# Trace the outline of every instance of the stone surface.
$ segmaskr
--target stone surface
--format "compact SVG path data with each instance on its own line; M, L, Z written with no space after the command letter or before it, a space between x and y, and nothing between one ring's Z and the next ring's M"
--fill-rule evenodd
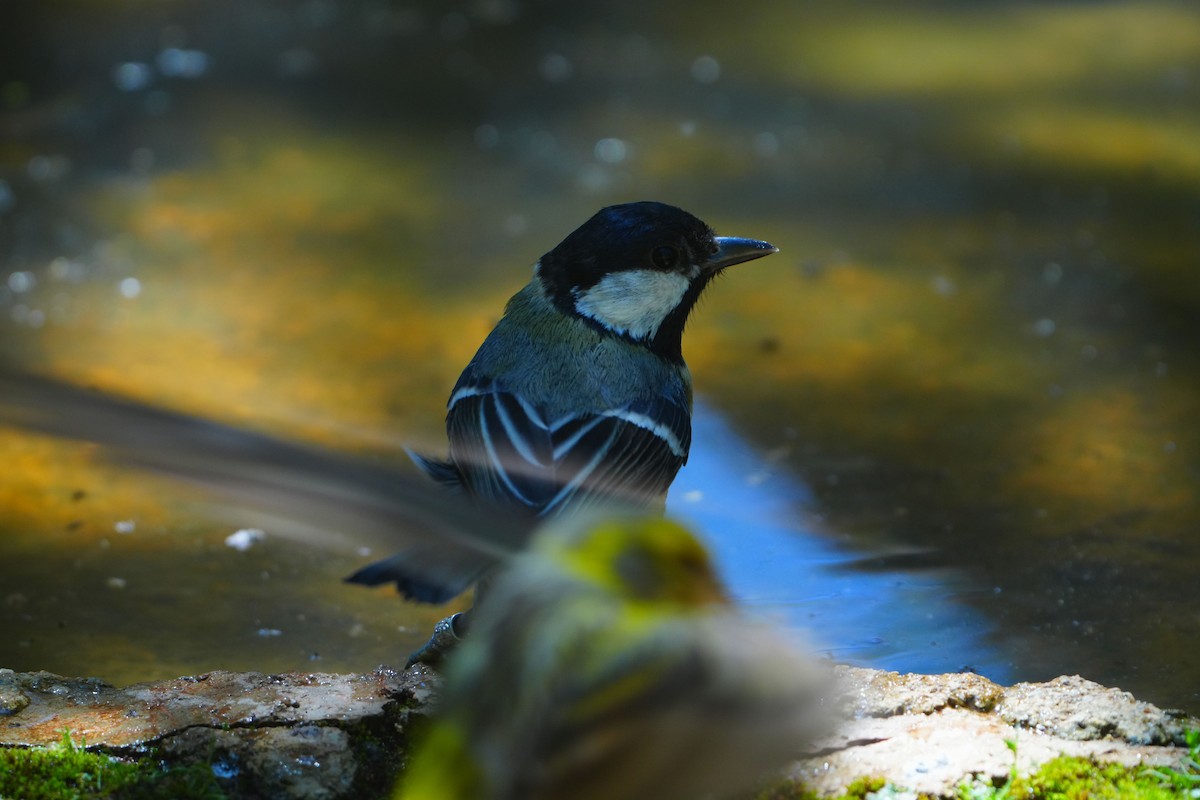
M1019 683L1006 690L997 712L1007 722L1068 739L1081 740L1112 738L1139 744L1180 744L1189 717L1182 711L1163 711L1150 704L1137 700L1127 692L1106 687L1078 676L1062 676L1045 683Z
M0 746L45 745L59 740L65 727L92 747L123 755L152 749L159 760L207 763L233 797L326 800L379 795L401 762L409 716L422 714L436 686L436 676L419 666L402 674L385 668L368 675L216 673L118 689L99 680L0 670ZM1129 764L1175 764L1185 755L1183 731L1200 723L1178 711L1163 711L1123 693L1074 676L1006 688L973 674L909 675L838 666L844 721L788 773L822 793L839 793L858 776L882 777L898 787L949 797L958 784L973 777L1004 780L1011 772L1014 757L1005 740L1016 740L1018 768L1024 773L1063 753Z
M812 789L829 794L841 793L856 776L879 776L900 787L939 796L951 796L955 787L964 780L976 776L988 781L1007 779L1015 759L1005 743L1006 738L1017 742L1017 767L1026 773L1059 755L1088 756L1128 764L1175 764L1185 752L1181 748L1136 746L1113 740L1084 741L1070 740L1015 728L996 716L954 708L945 708L931 713L855 719L842 726L836 735L820 743L825 749L822 755L802 760L789 774L805 781Z
M59 741L65 728L77 742L118 755L135 755L153 750L155 758L171 764L197 763L209 765L230 797L330 800L382 793L398 768L409 715L426 705L436 676L421 668L399 673L385 668L364 676L309 673L278 675L221 672L119 688L98 680L67 678L44 672L0 674L0 698L19 696L24 704L8 702L14 710L0 717L0 746L48 745Z
M17 713L27 707L30 701L28 696L22 691L20 682L15 672L10 669L0 669L0 717Z
M936 796L952 796L958 783L977 777L987 781L1007 779L1015 762L1006 740L1017 742L1016 766L1023 774L1062 754L1125 764L1177 765L1185 754L1184 729L1200 725L1200 721L1177 711L1165 711L1134 699L1130 694L1072 676L1040 684L1019 684L1007 689L974 674L910 675L845 667L837 668L849 719L816 745L818 754L799 761L789 773L821 793L838 794L857 776L881 777L898 787Z
M332 800L336 798L351 797L358 771L350 734L341 728L305 722L283 727L224 730L205 727L187 729L165 740L159 754L169 759L186 763L197 761L213 763L215 772L231 784L236 784L239 794L245 795L300 800Z
M349 724L366 717L379 716L385 704L406 695L421 703L429 691L429 672L414 670L404 673L383 669L364 675L296 673L284 675L220 672L118 688L97 679L66 678L46 672L16 673L8 687L25 697L25 707L0 718L0 744L45 745L58 741L64 729L92 744L115 748L143 746L190 727L249 728L323 722Z
M962 708L985 712L993 710L1005 695L1004 688L981 676L971 673L956 673L939 675L907 674L849 667L838 667L837 672L844 687L849 711L854 717L890 717L902 714L927 714L947 708Z

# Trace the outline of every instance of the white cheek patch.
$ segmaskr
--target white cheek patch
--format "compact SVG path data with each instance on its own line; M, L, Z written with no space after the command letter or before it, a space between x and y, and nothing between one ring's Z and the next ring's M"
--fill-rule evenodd
M593 319L614 331L639 339L652 339L664 320L678 306L691 282L687 276L674 272L663 272L652 270L629 270L608 274L588 290L574 290L576 311L583 316Z

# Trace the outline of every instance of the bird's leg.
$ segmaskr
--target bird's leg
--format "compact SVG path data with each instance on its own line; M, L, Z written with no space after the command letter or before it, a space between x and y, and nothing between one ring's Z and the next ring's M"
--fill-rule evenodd
M454 614L441 620L435 625L432 635L426 644L410 655L406 663L406 669L420 663L433 668L438 668L447 656L461 641L469 624L471 610Z
M478 581L475 588L473 608L454 614L441 620L436 624L428 642L410 656L406 664L407 668L419 663L434 668L439 667L445 658L461 641L466 635L473 619L475 609L483 600L491 581L490 575Z

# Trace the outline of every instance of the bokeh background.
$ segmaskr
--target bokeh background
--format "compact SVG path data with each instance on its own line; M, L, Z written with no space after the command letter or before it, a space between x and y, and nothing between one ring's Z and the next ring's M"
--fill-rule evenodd
M726 554L767 524L838 555L793 559L782 545L734 569L742 596L771 595L773 608L838 658L897 669L976 669L1004 681L1075 673L1200 712L1200 263L1200 8L1193 2L811 2L670 0L570 3L530 0L46 0L6 8L0 35L0 351L45 373L245 426L399 463L401 443L441 451L443 402L458 373L540 255L603 204L653 198L689 208L724 234L769 239L782 253L733 270L706 296L684 340L703 408L696 454L720 476L683 478L672 503L719 499L723 487L774 487L768 524L762 494L735 492L707 533ZM220 668L358 670L400 661L443 613L338 582L364 555L307 550L272 536L243 553L224 544L236 528L166 482L98 465L89 449L0 429L0 667L96 675L121 683ZM958 626L931 636L920 621L939 627L949 608ZM834 567L842 590L814 590Z

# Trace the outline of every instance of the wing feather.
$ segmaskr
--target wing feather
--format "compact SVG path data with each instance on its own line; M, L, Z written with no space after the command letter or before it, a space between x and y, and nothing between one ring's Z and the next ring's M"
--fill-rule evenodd
M607 501L641 507L662 507L668 487L685 461L690 443L690 416L687 409L669 397L631 403L597 413L570 414L549 421L538 408L492 381L482 381L456 388L448 415L451 461L456 465L470 494L520 505L540 515L556 514L567 508Z

